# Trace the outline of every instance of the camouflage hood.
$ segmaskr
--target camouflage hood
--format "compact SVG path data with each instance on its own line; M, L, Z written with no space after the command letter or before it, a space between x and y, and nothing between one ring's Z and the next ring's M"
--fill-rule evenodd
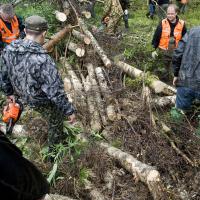
M14 52L22 54L25 54L29 52L30 53L42 54L46 54L47 53L40 44L35 42L31 40L25 40L19 39L14 41L4 49L5 51Z

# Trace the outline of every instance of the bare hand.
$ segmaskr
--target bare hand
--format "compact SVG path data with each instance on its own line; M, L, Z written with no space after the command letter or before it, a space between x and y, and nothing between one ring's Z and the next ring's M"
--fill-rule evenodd
M71 124L73 124L76 120L75 114L71 114L73 115L68 116L68 122Z
M175 87L178 81L178 77L174 77L173 80L173 84Z
M9 95L11 96L7 96L7 102L10 103L15 103L15 99L14 95Z

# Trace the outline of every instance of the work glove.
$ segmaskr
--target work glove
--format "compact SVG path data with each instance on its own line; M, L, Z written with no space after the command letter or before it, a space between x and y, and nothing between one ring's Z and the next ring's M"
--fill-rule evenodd
M126 10L128 9L124 10L124 15L128 15L128 10Z
M156 59L157 56L158 58L158 55L156 51L156 50L152 52L152 58L155 59Z

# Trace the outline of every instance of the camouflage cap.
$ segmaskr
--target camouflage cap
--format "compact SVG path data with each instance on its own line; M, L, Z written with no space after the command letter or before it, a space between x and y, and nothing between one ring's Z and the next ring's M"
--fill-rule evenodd
M35 15L34 15L32 16L31 16L27 18L26 17L25 24L25 28L30 30L37 31L46 31L48 28L48 24L46 20L45 19L45 18Z

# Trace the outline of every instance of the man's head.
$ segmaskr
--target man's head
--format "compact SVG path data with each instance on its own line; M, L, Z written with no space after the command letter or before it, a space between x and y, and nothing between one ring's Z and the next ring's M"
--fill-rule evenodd
M3 20L10 23L15 15L14 9L12 5L13 4L4 4L0 6L0 15Z
M178 9L178 7L174 4L170 4L167 9L167 18L170 22L174 23L176 20Z
M28 17L25 21L25 26L26 38L31 38L37 42L41 44L45 43L44 42L45 37L48 27L47 21L42 17L36 15Z

